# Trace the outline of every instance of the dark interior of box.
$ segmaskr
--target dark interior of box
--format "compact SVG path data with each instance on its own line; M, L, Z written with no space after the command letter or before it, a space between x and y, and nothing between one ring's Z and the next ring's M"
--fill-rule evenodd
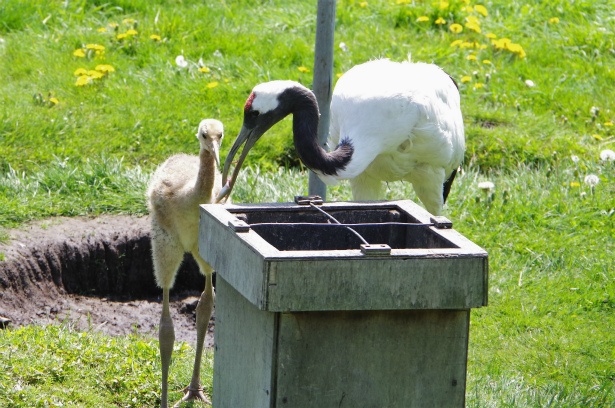
M280 251L315 251L360 249L361 239L345 227L337 225L325 215L315 209L303 208L277 210L273 206L271 210L267 209L242 210L233 212L236 216L249 224L251 228L270 244ZM392 249L437 248L458 248L429 227L420 224L415 218L394 206L386 207L379 206L374 208L365 207L344 209L323 207L327 213L343 224L365 224L367 225L350 226L370 244L388 244Z

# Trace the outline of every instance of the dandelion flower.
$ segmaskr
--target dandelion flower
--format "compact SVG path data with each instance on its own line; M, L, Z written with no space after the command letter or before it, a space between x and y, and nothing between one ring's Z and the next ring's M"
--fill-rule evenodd
M96 65L95 70L104 73L114 72L115 70L116 69L112 66L107 64Z
M477 56L473 54L469 54L471 55L466 56L466 59L471 61L475 61L477 60Z
M487 38L491 39L495 39L498 37L493 33L489 33L485 35Z
M205 86L209 89L211 89L216 87L220 84L218 83L220 82L214 81L209 83Z
M74 56L82 58L86 56L84 50L80 48L78 49L77 49L73 52L73 56Z
M440 0L440 4L439 6L440 10L444 10L448 8L449 6L449 2L447 1L442 0L441 2Z
M474 84L473 89L479 89L484 87L484 84L479 82L479 83Z
M460 40L457 40L453 41L450 45L451 47L455 47L458 46L463 43L463 41L459 39Z
M598 134L592 134L592 136L595 140L602 141L603 139L603 137Z
M104 77L104 73L94 70L89 70L88 73L87 73L90 78L95 79L100 79Z
M573 181L569 183L570 187L580 187L580 183L576 181Z
M126 34L129 36L134 36L138 35L138 32L137 31L133 29L130 29L126 31Z
M161 41L161 37L160 36L156 34L151 34L149 38L154 41Z
M488 14L488 12L485 6L481 5L475 5L474 8L475 11L480 14L484 16L485 18Z
M454 33L458 33L462 32L463 28L462 24L454 23L449 26L450 31L451 31Z
M484 181L478 183L478 187L480 190L487 191L493 190L495 187L494 183L490 181Z
M425 16L422 16L418 17L416 21L419 22L427 22L429 21L429 17Z
M532 80L528 79L524 81L526 86L532 88L530 87L535 87L535 83Z
M310 71L307 67L303 66L299 66L298 69L301 73L309 73Z
M177 66L181 68L185 68L188 66L188 62L184 57L183 55L180 55L176 57L175 62Z
M92 78L86 75L82 75L78 77L75 83L76 86L84 86L89 84L92 82Z
M105 49L106 48L102 45L96 44L86 44L85 48L88 49L98 51L104 51Z
M491 60L486 59L481 62L486 65L490 65L492 64Z
M606 149L601 151L599 156L602 161L615 161L615 151L608 149Z
M51 97L50 99L49 97L49 102L53 104L53 105L57 105L59 102L59 100L55 97Z
M446 24L446 20L444 18L440 17L439 17L435 20L435 24L439 25L443 25Z
M608 121L604 123L604 126L610 127L614 126L614 123L612 121Z
M83 68L78 68L78 69L74 71L74 75L77 76L87 75L87 70Z
M208 67L204 66L200 67L199 66L199 71L203 73L209 73L210 71L210 69Z
M477 33L481 33L481 30L480 25L474 22L469 22L465 24L466 28L467 28Z
M599 182L600 180L598 176L593 174L588 174L590 175L586 175L584 179L585 184L586 184L592 188L596 186Z
M461 77L461 82L464 83L471 82L472 79L471 76L467 75Z
M128 37L129 36L125 33L121 33L116 36L117 41L118 40L122 40Z
M551 24L558 24L560 21L561 20L557 17L553 17L548 20L548 22Z
M97 29L97 32L102 33L107 32L107 28L105 27L101 27Z

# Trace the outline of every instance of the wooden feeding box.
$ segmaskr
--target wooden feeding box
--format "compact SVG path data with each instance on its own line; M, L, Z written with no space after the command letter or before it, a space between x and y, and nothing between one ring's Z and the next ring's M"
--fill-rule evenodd
M217 408L328 407L464 407L470 309L487 305L488 256L486 252L454 230L445 218L435 218L411 201L357 203L230 205L202 205L201 210L199 251L217 271L213 406Z

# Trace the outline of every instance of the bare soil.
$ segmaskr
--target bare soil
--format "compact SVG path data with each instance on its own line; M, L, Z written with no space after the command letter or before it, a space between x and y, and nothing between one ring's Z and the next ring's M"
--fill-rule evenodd
M0 245L0 321L4 318L10 319L12 325L69 323L79 330L90 329L112 335L125 335L134 332L157 338L161 306L161 289L157 288L153 276L148 217L105 215L97 218L63 217L34 222L21 228L7 231L11 239ZM204 280L191 256L186 256L171 295L171 305L177 340L195 344L195 308L204 285ZM213 316L206 340L206 347L213 347Z

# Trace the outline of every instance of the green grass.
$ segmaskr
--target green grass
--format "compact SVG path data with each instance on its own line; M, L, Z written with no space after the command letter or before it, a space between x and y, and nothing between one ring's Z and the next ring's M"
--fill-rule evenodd
M472 312L467 395L468 407L615 407L615 188L615 162L600 161L599 151L614 148L615 22L610 1L484 2L488 15L466 10L463 1L452 1L442 10L439 1L339 1L337 10L335 72L340 74L355 64L377 57L435 62L445 68L460 84L467 139L464 173L456 180L445 212L457 230L490 252L489 306ZM0 239L6 239L5 229L48 216L112 213L145 214L144 191L150 172L172 152L197 152L194 136L198 122L205 117L221 118L226 127L225 154L239 128L243 103L253 85L271 79L294 79L310 86L312 72L301 72L298 67L312 68L316 1L147 1L5 1L0 3ZM152 406L159 402L159 364L156 342L138 337L110 338L92 332L78 333L66 325L55 328L30 327L0 331L0 406ZM307 192L307 178L293 152L288 118L256 145L234 191L234 202L288 201ZM189 382L193 352L187 345L176 345L170 388L178 391ZM75 86L77 68L93 69L99 64L111 64L116 70L84 87ZM491 33L520 45L527 56L496 48L485 35ZM409 184L390 183L386 199L416 198ZM451 22L463 23L468 15L479 18L481 34L466 28L457 35L447 28ZM91 43L105 46L104 56L75 57L72 52ZM346 183L327 189L331 201L351 198ZM211 357L207 358L205 385L211 391ZM593 189L583 181L589 173L601 180ZM481 180L495 183L493 192L479 189ZM183 70L174 63L183 54L190 64ZM139 34L118 41L117 37L131 28ZM434 23L438 16L448 21L443 27ZM210 72L199 72L199 58ZM336 46L345 42L347 52ZM423 15L430 21L416 22Z

